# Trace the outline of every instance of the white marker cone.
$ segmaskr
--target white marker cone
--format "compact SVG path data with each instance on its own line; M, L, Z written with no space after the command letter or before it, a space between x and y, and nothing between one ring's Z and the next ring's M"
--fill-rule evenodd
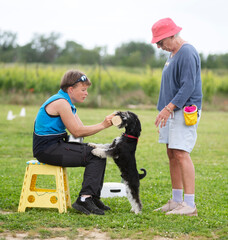
M7 119L8 120L12 120L17 116L14 116L12 111L11 110L8 112Z
M25 117L26 116L26 112L25 108L22 108L20 114L21 117Z

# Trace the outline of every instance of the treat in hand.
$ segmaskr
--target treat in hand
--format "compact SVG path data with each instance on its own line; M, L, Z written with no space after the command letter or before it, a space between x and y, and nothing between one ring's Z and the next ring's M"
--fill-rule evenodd
M114 116L111 121L112 121L113 125L115 126L119 126L122 122L122 121L121 117L117 115L118 116Z

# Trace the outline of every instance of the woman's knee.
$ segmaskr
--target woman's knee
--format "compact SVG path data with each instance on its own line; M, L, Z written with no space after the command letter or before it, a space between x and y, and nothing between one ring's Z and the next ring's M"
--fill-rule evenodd
M191 160L189 153L185 151L176 149L173 149L173 158L177 160L175 161L178 161L179 164L181 164L185 161Z

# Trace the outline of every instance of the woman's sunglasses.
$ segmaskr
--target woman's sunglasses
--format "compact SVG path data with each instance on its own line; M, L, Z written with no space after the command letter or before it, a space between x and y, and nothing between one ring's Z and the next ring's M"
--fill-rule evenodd
M163 41L164 39L161 40L156 43L156 44L160 46L161 48L163 44Z
M87 79L88 78L84 75L83 74L80 78L75 81L72 85L73 85L79 82L85 82Z
M84 75L83 75L73 83L71 84L66 84L66 87L74 86L76 83L81 82L85 82L87 79L88 78Z

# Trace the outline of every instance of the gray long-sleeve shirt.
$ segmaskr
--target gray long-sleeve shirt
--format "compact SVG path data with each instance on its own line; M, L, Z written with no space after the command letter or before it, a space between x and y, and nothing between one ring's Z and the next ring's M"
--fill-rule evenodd
M202 105L202 93L201 70L201 64L199 55L196 50L192 45L188 44L184 44L179 50L173 57L169 56L167 60L163 69L161 85L159 97L157 108L160 111L168 104L171 102L178 107L174 110L182 109L185 106L195 104L200 110Z

